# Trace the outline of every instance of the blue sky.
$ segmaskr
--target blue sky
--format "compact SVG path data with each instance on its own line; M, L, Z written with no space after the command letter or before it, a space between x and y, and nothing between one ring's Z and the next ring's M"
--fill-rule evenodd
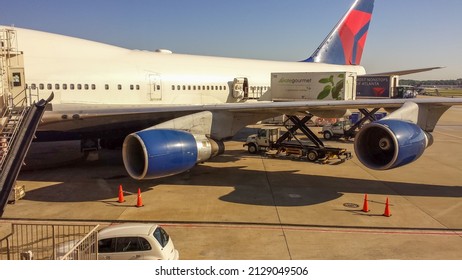
M220 0L133 0L129 1L115 0L87 0L71 1L45 0L37 1L15 0L3 1L0 13L0 24L9 25L40 30L88 39L129 48L150 50L165 48L180 53L290 61L296 61L308 58L349 7L354 0ZM426 73L406 76L402 78L428 79L451 79L462 78L462 37L459 32L462 25L462 0L376 0L374 12L362 61L369 73L437 66L445 66L446 68Z

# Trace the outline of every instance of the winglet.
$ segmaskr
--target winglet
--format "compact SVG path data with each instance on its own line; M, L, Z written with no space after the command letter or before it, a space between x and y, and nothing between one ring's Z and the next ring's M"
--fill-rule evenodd
M365 44L369 26L371 21L374 3L374 0L356 0L354 3L345 15L337 24L318 48L310 57L302 62L317 62L333 64L350 65L359 65L360 63Z

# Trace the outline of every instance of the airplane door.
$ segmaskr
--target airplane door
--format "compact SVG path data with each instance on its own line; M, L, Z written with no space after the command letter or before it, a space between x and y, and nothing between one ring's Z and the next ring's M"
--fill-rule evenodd
M239 100L247 100L248 98L248 87L249 89L248 83L248 79L243 77L238 77L240 78L235 78L233 82L233 97Z
M13 99L14 104L18 104L25 96L24 94L20 94L24 91L25 87L24 76L24 68L10 68L9 71L9 89L14 99L14 101Z
M150 74L148 75L149 89L149 93L148 91L149 99L152 101L158 100L162 100L162 93L161 78L159 74Z

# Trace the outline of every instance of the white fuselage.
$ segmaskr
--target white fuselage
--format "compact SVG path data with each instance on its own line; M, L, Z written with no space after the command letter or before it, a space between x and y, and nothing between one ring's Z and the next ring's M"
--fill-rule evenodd
M15 28L17 33L18 49L24 52L25 79L28 86L38 90L40 98L46 98L54 91L53 110L59 110L60 105L74 105L77 110L79 104L118 105L149 105L216 104L238 102L232 95L232 83L235 77L244 77L248 79L250 96L262 96L261 100L271 100L268 96L272 72L323 72L346 71L364 74L364 68L360 66L332 65L318 63L284 62L173 54L168 52L158 52L131 50L105 44L59 35L25 29Z

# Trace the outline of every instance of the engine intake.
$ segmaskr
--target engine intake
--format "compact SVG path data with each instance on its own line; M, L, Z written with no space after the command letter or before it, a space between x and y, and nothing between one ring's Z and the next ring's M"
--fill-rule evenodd
M222 142L218 142L203 136L193 135L185 131L164 129L151 129L137 132L129 135L125 138L122 151L124 164L127 171L131 177L138 180L160 178L181 173L190 169L197 163L205 161L224 152L224 146Z
M424 131L414 123L405 121L391 119L387 119L371 123L361 129L355 138L355 151L358 158L366 167L377 170L385 170L394 168L408 164L418 159L423 153L426 148L432 144L432 136Z

